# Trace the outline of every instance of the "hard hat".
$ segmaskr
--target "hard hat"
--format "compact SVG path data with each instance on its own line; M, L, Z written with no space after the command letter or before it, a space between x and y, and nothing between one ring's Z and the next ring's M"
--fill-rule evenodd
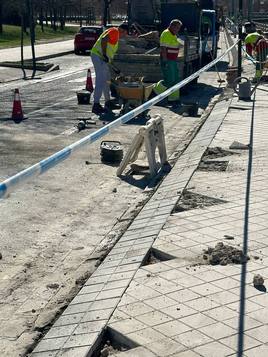
M258 39L262 37L262 35L261 35L257 32L253 32L255 33L251 33L246 36L245 40L245 44L254 44Z

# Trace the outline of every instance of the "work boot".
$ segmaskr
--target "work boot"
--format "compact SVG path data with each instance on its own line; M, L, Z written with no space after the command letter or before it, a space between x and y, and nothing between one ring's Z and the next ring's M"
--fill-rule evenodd
M95 115L100 115L105 113L107 111L98 103L94 103L92 107L92 113L97 114Z
M119 109L119 107L114 103L110 100L105 102L105 106L104 108L109 111L116 110L114 109Z

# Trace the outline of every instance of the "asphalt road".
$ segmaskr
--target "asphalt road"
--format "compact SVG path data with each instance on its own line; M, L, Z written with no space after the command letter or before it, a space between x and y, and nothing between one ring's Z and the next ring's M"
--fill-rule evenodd
M6 199L0 202L0 250L2 257L0 264L0 336L1 342L0 355L15 357L24 354L27 348L66 304L80 286L77 282L94 270L95 262L113 243L130 222L137 210L148 197L149 193L143 190L149 182L148 178L138 175L126 176L122 179L116 177L116 167L103 164L100 159L99 141L77 153L70 159L38 178L25 184ZM99 118L91 115L91 106L78 106L75 92L85 86L87 68L91 66L90 57L70 55L52 60L60 65L61 70L34 81L18 82L0 86L0 177L1 181L101 127L111 120L111 117ZM169 157L178 155L192 138L194 130L201 124L200 116L195 118L181 116L177 111L170 108L155 107L151 111L151 115L159 113L164 119L166 143ZM215 72L209 72L200 78L200 84L183 99L190 102L194 100L199 102L201 114L213 96L218 93L217 77ZM106 139L122 141L125 153L134 136L145 120L137 119L122 126L109 135ZM19 86L24 110L29 117L19 125L9 119L12 109L13 94L12 90ZM96 124L84 131L78 132L75 127L79 118L90 118L96 120ZM145 156L143 151L140 158L144 162Z

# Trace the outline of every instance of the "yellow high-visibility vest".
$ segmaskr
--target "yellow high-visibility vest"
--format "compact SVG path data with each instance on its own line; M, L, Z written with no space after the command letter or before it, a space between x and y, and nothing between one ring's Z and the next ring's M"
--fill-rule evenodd
M118 49L119 31L117 28L109 28L111 29L107 29L98 39L90 52L100 57L103 57L101 42L104 37L108 35L110 35L114 38L110 38L108 41L107 45L106 54L111 61ZM116 30L118 33L117 35L115 32Z

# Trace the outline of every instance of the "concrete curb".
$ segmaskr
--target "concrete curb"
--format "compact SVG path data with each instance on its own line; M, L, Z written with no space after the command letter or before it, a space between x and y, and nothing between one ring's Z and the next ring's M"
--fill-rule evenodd
M70 54L74 53L74 50L70 50L68 51L52 54L50 55L37 57L36 60L39 61L49 59L60 57ZM15 82L13 81L23 80L23 77L19 77L15 78L8 80L1 81L0 83L5 84ZM43 75L47 73L46 71ZM10 68L14 68L12 67L7 67ZM42 75L41 73L40 75Z

